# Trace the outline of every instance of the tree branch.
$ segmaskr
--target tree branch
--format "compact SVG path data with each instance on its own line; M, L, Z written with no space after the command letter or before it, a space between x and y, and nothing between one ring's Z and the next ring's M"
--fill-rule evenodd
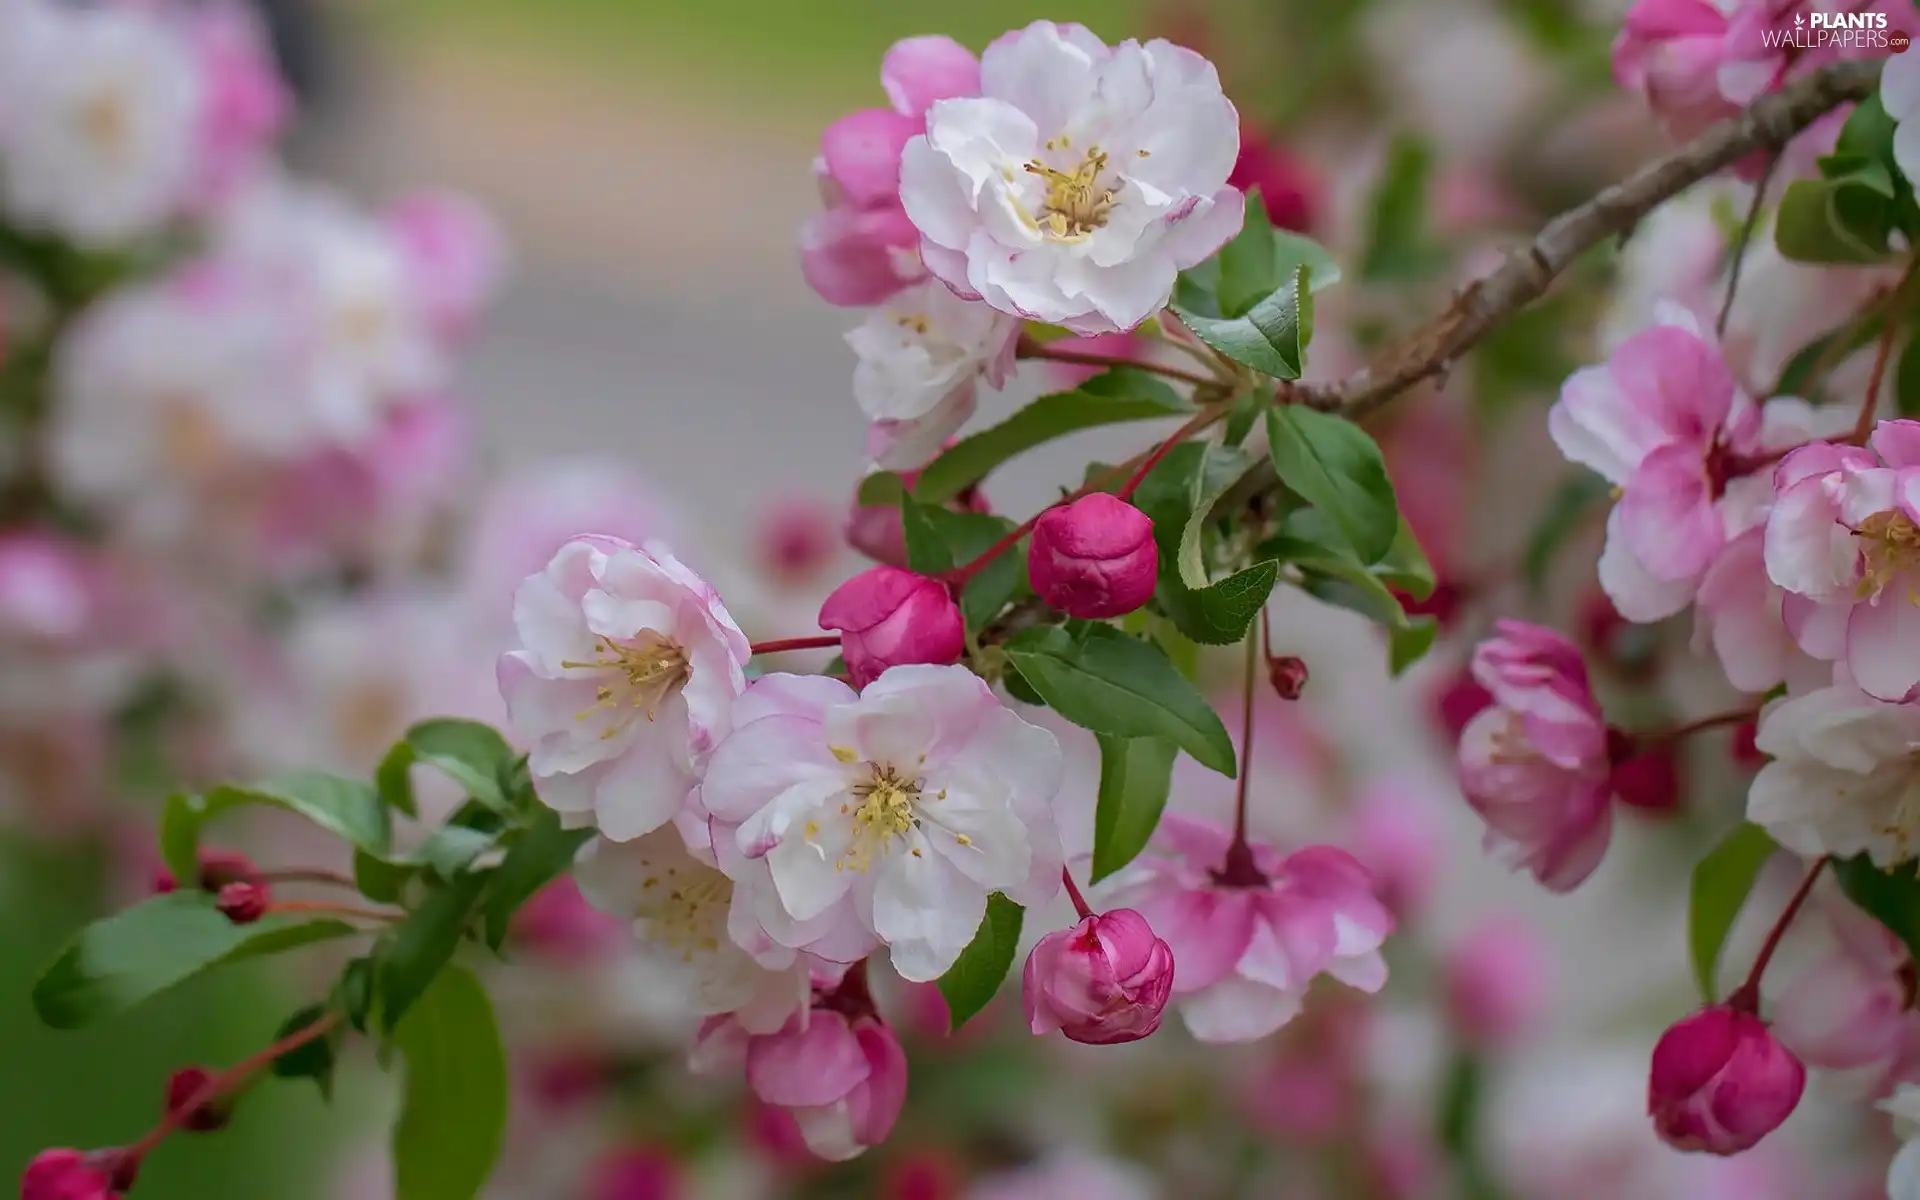
M1694 184L1756 152L1775 153L1803 129L1842 104L1862 100L1877 87L1881 60L1852 60L1829 65L1760 100L1739 115L1718 124L1670 156L1650 164L1549 223L1532 242L1509 253L1495 270L1466 287L1444 313L1384 360L1332 384L1292 386L1294 401L1358 419L1411 387L1446 370L1503 321L1545 294L1558 275L1585 251L1612 236L1625 233L1654 208Z

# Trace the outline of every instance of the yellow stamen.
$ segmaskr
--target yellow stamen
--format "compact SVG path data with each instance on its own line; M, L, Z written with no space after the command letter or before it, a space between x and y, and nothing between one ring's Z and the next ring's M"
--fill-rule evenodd
M677 643L651 630L643 630L628 642L617 642L604 636L598 637L595 658L589 661L562 660L561 666L566 669L612 671L623 677L629 704L644 711L649 722L655 720L661 705L684 686L691 676L691 666L684 649ZM618 689L610 684L596 687L595 705L575 715L583 721L598 710L617 708L619 703ZM601 735L610 738L614 731L610 728Z
M889 853L895 838L904 838L919 824L914 805L920 798L919 781L902 779L893 768L870 766L870 779L851 788L852 796L861 803L851 813L854 835L851 844L836 866L843 870L867 871L876 856Z
M1896 576L1920 568L1920 529L1910 517L1898 510L1888 510L1868 516L1853 533L1861 544L1862 574L1857 593L1863 599L1876 597Z
M1063 172L1036 159L1024 165L1026 171L1043 179L1048 186L1044 206L1036 225L1042 235L1056 241L1075 242L1086 240L1095 230L1104 226L1115 202L1113 189L1101 187L1099 181L1108 164L1108 156L1096 146L1089 149L1072 172ZM1063 136L1057 141L1065 149L1068 140Z

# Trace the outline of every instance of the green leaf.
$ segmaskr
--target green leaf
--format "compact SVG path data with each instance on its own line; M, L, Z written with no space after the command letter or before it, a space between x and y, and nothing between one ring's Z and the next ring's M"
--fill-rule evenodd
M441 718L421 722L408 729L404 740L412 748L417 759L438 769L464 788L469 796L498 811L508 811L512 807L502 785L511 771L517 755L497 730L483 723L464 719Z
M477 858L496 847L499 839L495 833L454 824L447 824L436 830L405 862L424 865L442 880L452 880L466 872Z
M556 814L544 811L533 824L521 832L497 870L485 906L485 934L489 946L497 951L505 942L514 915L529 899L570 867L579 849L592 835L592 829L570 830L561 828Z
M1777 847L1771 836L1758 825L1743 822L1700 860L1692 872L1689 897L1688 940L1691 959L1702 996L1709 1003L1715 1002L1718 966L1724 943L1761 871Z
M418 817L417 804L411 778L411 768L416 759L414 749L409 743L402 741L393 745L375 769L374 782L377 795L386 806L410 817Z
M1417 279L1430 274L1440 266L1444 258L1427 238L1426 217L1433 167L1432 150L1423 139L1402 136L1393 142L1381 177L1372 197L1366 253L1361 264L1361 276L1368 281Z
M379 1009L384 1026L391 1032L451 961L490 878L486 873L461 876L435 890L392 931L391 940L381 953L378 983Z
M1543 591L1557 551L1580 527L1599 503L1609 496L1611 487L1601 475L1581 470L1562 482L1548 501L1527 541L1522 561L1522 576L1529 590L1537 595Z
M900 495L906 490L901 477L897 472L877 471L866 476L861 482L856 493L857 504L863 507L897 507Z
M1311 337L1311 295L1338 280L1341 271L1327 252L1309 239L1272 227L1261 201L1251 198L1243 229L1218 255L1181 274L1175 286L1173 312L1206 344L1235 361L1278 379L1296 379L1303 367L1306 347Z
M1278 563L1270 560L1256 564L1203 589L1190 590L1177 578L1164 578L1156 595L1159 604L1182 634L1196 642L1208 645L1231 645L1241 641L1267 601L1278 580Z
M1860 909L1877 920L1900 939L1916 961L1920 961L1920 877L1916 877L1916 863L1909 861L1890 869L1880 869L1864 854L1850 859L1833 861L1832 868L1841 889Z
M1884 260L1889 254L1888 238L1893 228L1895 186L1887 167L1879 161L1858 156L1832 156L1820 162L1824 178L1792 180L1783 195L1775 221L1775 242L1784 257L1797 261L1827 264L1872 264Z
M1065 718L1094 732L1124 738L1157 736L1171 741L1206 766L1232 778L1236 770L1233 743L1214 709L1158 648L1103 624L1080 624L1073 632L1059 625L1024 630L1005 645L1007 656L1033 690Z
M385 859L357 850L354 855L353 874L355 885L365 897L379 903L397 903L407 883L418 874L418 865L410 862Z
M330 1100L336 1063L335 1036L330 1034L318 1038L276 1058L271 1067L273 1076L283 1079L312 1079L325 1099ZM310 1027L327 1015L327 1008L323 1005L311 1005L297 1012L282 1025L273 1038L276 1043Z
M1352 422L1299 405L1287 405L1268 410L1267 421L1270 453L1279 479L1324 514L1339 528L1363 564L1378 563L1392 549L1400 524L1396 501L1380 450L1371 437Z
M43 1022L55 1028L72 1029L125 1010L204 971L223 964L264 956L357 932L342 920L305 918L294 914L270 915L248 925L235 925L217 910L214 896L194 890L180 890L153 898L85 927L43 973L33 990L33 1003Z
M1016 956L1024 912L1023 908L997 892L988 897L986 910L976 935L937 985L948 1006L952 1030L957 1030L986 1006L1007 976Z
M920 473L913 490L914 498L924 504L940 504L980 481L1000 465L1037 446L1081 430L1122 423L1191 414L1193 406L1159 378L1137 368L1124 366L1113 368L1070 391L1042 396L1003 422L965 438L946 450Z
M503 1143L509 1099L505 1053L490 1002L480 982L469 972L454 967L443 972L394 1032L394 1041L407 1063L402 1109L393 1131L396 1200L472 1200L480 1195L492 1173Z
M296 771L249 786L219 786L203 795L180 793L170 796L163 809L161 839L163 856L170 869L182 882L196 878L199 840L205 824L234 809L252 805L277 807L301 816L339 836L354 847L376 855L385 855L391 840L390 814L371 787L363 782L316 771Z
M1389 669L1392 676L1397 677L1419 660L1431 649L1438 632L1438 622L1434 617L1424 615L1409 619L1404 625L1389 628Z
M900 501L910 569L934 576L970 562L993 547L1014 527L1011 520L983 513L959 513L903 496ZM1015 544L1000 552L968 581L960 595L960 607L968 628L977 631L994 618L1018 591L1024 580L1024 559Z
M1097 883L1129 864L1145 848L1156 829L1169 793L1173 763L1178 751L1172 743L1158 738L1121 739L1102 735L1098 739L1101 767L1094 831L1091 883Z
M939 511L935 506L919 503L909 494L903 493L899 502L908 569L922 575L936 576L952 570L956 566L953 550L936 524L932 514Z
M1424 601L1432 595L1437 583L1433 568L1403 514L1395 539L1386 556L1370 570L1390 587L1396 588L1418 601Z
M1248 313L1264 298L1289 281L1274 253L1273 239L1276 233L1260 193L1255 188L1245 196L1245 217L1242 230L1221 249L1217 258L1217 276L1213 289L1221 316L1236 318Z
M1204 551L1204 533L1214 507L1254 464L1254 456L1236 448L1224 446L1207 446L1199 468L1191 478L1186 517L1178 540L1176 562L1180 581L1190 590L1206 589L1212 583Z

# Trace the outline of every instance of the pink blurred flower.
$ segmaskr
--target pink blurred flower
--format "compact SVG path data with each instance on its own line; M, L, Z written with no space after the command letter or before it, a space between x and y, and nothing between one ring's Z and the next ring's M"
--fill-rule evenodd
M908 1064L895 1036L885 1024L870 1015L851 1019L834 1009L817 1008L775 1034L747 1035L724 1017L711 1019L702 1029L695 1059L703 1071L731 1060L743 1060L749 1089L762 1101L792 1113L810 1151L827 1161L846 1161L886 1139L905 1104Z
M1723 1005L1702 1010L1670 1027L1652 1051L1648 1108L1659 1136L1677 1149L1731 1155L1746 1151L1779 1126L1796 1109L1805 1085L1805 1068L1756 1015Z
M522 906L515 916L514 931L521 943L552 959L584 963L602 956L623 942L626 932L622 922L597 910L588 902L572 879L563 877L544 887Z
M645 1147L619 1150L604 1157L590 1169L585 1200L673 1200L684 1195L680 1165L668 1151L660 1148Z
M826 209L806 223L801 236L801 264L808 283L829 303L851 306L878 305L900 289L926 276L918 254L919 234L900 207L899 174L901 150L909 139L924 131L926 111L936 100L979 93L980 63L972 53L947 37L921 36L895 42L882 62L882 82L892 107L861 110L842 117L826 130L813 168Z
M1366 868L1344 851L1328 846L1310 846L1288 855L1264 846L1250 846L1251 861L1229 875L1227 863L1231 838L1227 830L1185 816L1165 816L1136 883L1125 888L1118 899L1141 913L1170 948L1177 966L1172 990L1189 1030L1203 1042L1244 1042L1267 1036L1298 1014L1311 981L1323 972L1362 991L1375 992L1387 979L1380 947L1394 926L1393 918L1375 894L1375 882Z
M823 504L804 497L774 502L762 510L755 532L756 557L768 574L785 583L804 583L831 564L839 547L834 513Z
M1427 903L1440 869L1443 839L1436 802L1411 780L1387 780L1368 785L1357 798L1350 815L1346 841L1354 856L1374 874L1382 901L1401 920L1407 920Z
M1140 1040L1157 1030L1173 984L1175 965L1169 948L1138 913L1123 908L1084 918L1073 929L1050 932L1033 948L1024 967L1023 992L1029 1027L1036 1036L1059 1030L1071 1041L1100 1046Z
M1888 1065L1902 1052L1913 1031L1914 969L1909 955L1896 935L1846 901L1825 905L1831 947L1787 983L1771 1006L1774 1033L1792 1052L1811 1067L1836 1070Z
M958 661L965 649L963 620L959 609L943 582L895 567L877 566L854 576L834 591L822 606L818 621L820 628L842 632L842 653L853 685L862 688L890 667L907 664L946 664Z
M430 330L442 341L455 342L465 337L498 288L505 272L507 255L504 238L489 214L469 197L451 192L417 192L401 198L385 210L384 218L405 259L410 285Z
M1722 9L1707 0L1639 0L1628 13L1613 48L1613 75L1621 87L1639 92L1676 138L1687 138L1738 110L1738 106L1721 92L1719 80L1720 67L1731 62L1735 51L1728 37L1729 19ZM1756 30L1753 45L1761 45Z
M1227 183L1246 193L1258 188L1272 225L1305 234L1312 231L1322 203L1323 186L1318 175L1304 160L1293 155L1276 139L1267 137L1243 123L1239 154Z
M1608 733L1577 648L1556 632L1522 622L1502 620L1497 635L1475 649L1472 674L1492 695L1495 703L1468 721L1459 745L1459 777L1468 802L1487 823L1487 845L1531 872L1551 891L1568 891L1586 879L1603 857L1611 832Z
M1492 918L1475 928L1449 950L1442 965L1447 1010L1454 1027L1468 1043L1482 1047L1509 1047L1523 1038L1540 1022L1550 998L1552 984L1550 949L1533 926L1517 919Z
M181 9L189 38L199 59L202 78L202 106L194 194L202 205L218 205L260 171L292 108L292 96L279 75L270 40L249 6L225 0Z

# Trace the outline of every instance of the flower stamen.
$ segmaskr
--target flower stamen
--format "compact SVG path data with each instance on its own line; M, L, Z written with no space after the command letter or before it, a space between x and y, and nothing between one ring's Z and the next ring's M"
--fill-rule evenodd
M1109 156L1096 146L1089 148L1077 166L1070 172L1064 172L1035 159L1025 164L1024 170L1042 179L1048 186L1042 212L1036 224L1043 236L1055 241L1072 243L1087 240L1095 230L1104 226L1115 203L1114 190L1100 186L1099 181L1109 162ZM1059 146L1066 147L1066 139L1063 135L1058 141Z
M1899 575L1920 568L1920 526L1903 512L1896 509L1875 513L1863 520L1852 534L1861 541L1862 576L1858 585L1858 596L1863 599L1877 598L1883 589ZM1920 602L1920 597L1910 597L1911 601Z
M624 690L608 684L598 686L594 704L575 716L583 721L597 711L620 707L622 690L629 705L643 710L649 722L656 720L661 705L689 681L692 669L684 647L652 630L642 630L630 642L622 643L602 635L597 640L595 657L588 661L562 660L562 668L614 672L624 679ZM614 733L611 728L601 735L608 738Z

